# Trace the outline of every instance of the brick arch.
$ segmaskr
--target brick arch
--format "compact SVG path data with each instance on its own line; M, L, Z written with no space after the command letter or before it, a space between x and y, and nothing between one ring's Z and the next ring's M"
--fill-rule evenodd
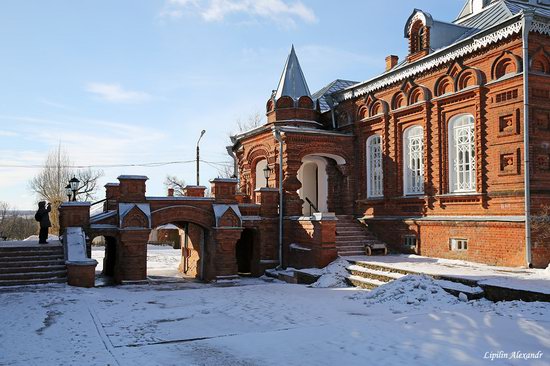
M270 155L269 151L269 147L267 145L261 144L262 145L257 145L252 147L248 154L246 156L246 160L248 163L251 169L255 169L254 168L256 164L259 160L264 160L264 159L269 161Z
M483 77L481 71L477 69L469 68L463 70L457 75L455 83L455 90L458 91L466 88L472 86L478 86L482 85L483 81Z
M303 96L299 98L297 104L299 109L300 108L313 109L314 107L313 100L308 96Z
M336 161L339 164L344 164L342 163L348 164L352 159L340 149L336 148L330 148L326 147L321 148L317 147L306 147L301 149L297 157L298 157L301 162L304 157L309 155L326 157Z
M404 107L408 105L407 101L407 97L406 94L401 91L400 91L396 93L395 93L392 98L392 104L391 102L392 108L393 110L398 109L402 107Z
M426 88L421 86L417 86L413 88L409 94L408 103L410 105L414 104L421 101L427 101L431 99L429 89Z
M530 71L534 72L546 74L550 74L550 55L541 47L533 54L530 60Z
M369 112L370 117L372 117L381 114L386 114L388 111L388 105L385 101L381 100L376 100L371 106Z
M193 223L200 226L205 229L210 230L215 225L215 221L213 212L197 207L186 205L175 205L156 210L151 213L152 219L152 227L156 227L175 222L186 222Z
M274 101L273 99L269 99L266 104L266 111L269 112L273 111L274 109Z
M276 103L276 108L293 108L294 106L294 101L292 97L287 96L283 96L279 98Z
M522 64L522 58L509 51L504 51L500 56L496 58L492 65L491 70L491 74L492 80L496 80L506 75L510 74L514 74L521 73L523 69Z
M358 109L357 116L356 120L361 120L367 118L369 115L369 111L367 106L365 104Z
M434 89L434 95L437 96L441 96L445 94L454 92L455 90L455 81L451 76L447 75L444 75L438 79L435 84Z

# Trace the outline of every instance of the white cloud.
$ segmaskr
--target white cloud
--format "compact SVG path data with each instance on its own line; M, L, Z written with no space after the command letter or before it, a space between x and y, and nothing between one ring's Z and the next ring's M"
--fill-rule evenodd
M18 136L18 134L14 132L10 131L2 130L0 130L0 137L11 137Z
M243 14L247 15L252 18L261 18L268 19L286 25L295 25L297 20L303 21L307 23L314 23L318 20L313 10L305 5L301 1L279 0L168 0L160 14L161 17L174 18L179 18L187 11L192 14L199 14L203 20L210 22L217 22L222 21L230 15Z
M114 83L103 83L94 82L87 84L86 91L96 95L101 99L109 102L116 103L137 103L147 101L153 97L149 94L144 92L128 90L124 89L120 84Z

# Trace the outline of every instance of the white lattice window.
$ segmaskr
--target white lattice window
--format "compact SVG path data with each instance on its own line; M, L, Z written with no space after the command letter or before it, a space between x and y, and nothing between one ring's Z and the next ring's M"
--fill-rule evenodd
M414 126L405 130L404 135L404 191L405 195L415 195L424 193L424 131L422 127L418 126Z
M374 135L368 138L367 143L367 193L368 197L383 197L383 163L382 140L379 135Z
M475 128L474 117L470 115L461 115L451 119L449 126L449 160L450 164L449 168L450 176L450 192L455 193L476 192L476 167L475 144Z

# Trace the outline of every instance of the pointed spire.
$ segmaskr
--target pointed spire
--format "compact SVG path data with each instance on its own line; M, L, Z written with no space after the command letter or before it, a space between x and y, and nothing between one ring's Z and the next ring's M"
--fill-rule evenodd
M296 100L303 96L311 96L308 86L301 68L293 44L290 53L288 57L275 94L275 99L277 100L283 96L288 96Z

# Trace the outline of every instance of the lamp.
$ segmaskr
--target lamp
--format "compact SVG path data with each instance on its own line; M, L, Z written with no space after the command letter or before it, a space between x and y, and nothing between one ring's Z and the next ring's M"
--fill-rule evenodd
M65 188L66 195L68 199L69 203L71 201L72 193L72 188L70 184L68 184Z
M270 170L269 166L266 166L263 170L264 176L266 180L266 187L269 187L269 179L271 172L271 168Z
M71 201L76 201L77 191L79 189L79 185L80 181L74 176L73 177L69 182L69 186L71 187L71 191L73 192L73 200Z
M200 177L199 172L200 168L199 164L200 154L199 143L203 136L206 132L206 130L202 130L199 138L197 142L196 149L196 176L197 184L195 185L199 186L200 184Z

